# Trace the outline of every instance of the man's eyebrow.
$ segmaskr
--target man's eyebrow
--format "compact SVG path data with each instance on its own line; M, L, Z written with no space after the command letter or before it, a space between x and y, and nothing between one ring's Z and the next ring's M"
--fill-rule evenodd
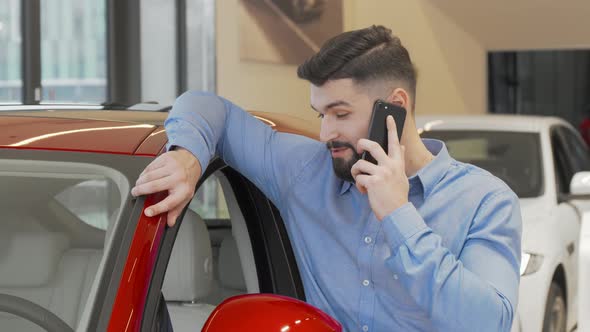
M332 108L340 106L351 106L348 102L341 100L337 101L336 101L329 104L324 107L324 111L326 111ZM313 110L317 112L320 112L312 105L310 105Z

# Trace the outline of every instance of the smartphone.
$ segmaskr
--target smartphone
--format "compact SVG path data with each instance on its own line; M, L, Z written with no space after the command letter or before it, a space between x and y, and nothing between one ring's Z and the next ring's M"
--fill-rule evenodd
M374 104L369 128L368 139L379 143L385 152L388 153L388 141L386 120L387 116L392 115L395 121L399 141L401 138L407 112L403 107L377 99ZM368 151L363 151L361 158L364 160L377 164L377 162Z

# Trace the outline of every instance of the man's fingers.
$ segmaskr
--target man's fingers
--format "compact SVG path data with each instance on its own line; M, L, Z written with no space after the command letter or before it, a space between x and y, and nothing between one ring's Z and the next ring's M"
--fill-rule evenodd
M360 192L364 194L368 193L367 192L368 184L370 176L369 175L361 174L355 177L355 185Z
M182 203L175 208L169 211L167 215L167 224L169 227L173 227L176 223L178 218L184 207L184 206Z
M378 166L370 162L363 160L359 160L352 166L351 171L351 173L354 179L355 178L360 174L366 174L371 175L376 173L378 169Z
M376 142L366 139L360 139L357 144L357 152L361 153L365 151L369 152L374 159L380 164L384 163L388 160L388 156L380 145Z
M171 176L171 171L166 167L162 167L149 171L144 171L144 173L140 176L136 182L136 186L169 176L170 174Z
M388 132L388 156L393 157L399 156L400 152L400 143L398 137L396 125L395 121L392 115L386 117L386 121Z
M166 161L168 158L167 153L162 154L153 161L144 169L140 175L140 177L146 173L162 167L166 165Z
M132 190L132 195L136 197L138 196L156 193L159 192L171 189L174 184L170 180L170 176L168 176L163 178L135 186Z
M165 213L179 207L183 201L181 195L177 194L170 194L163 200L156 204L149 207L145 210L145 216L152 217L159 214Z
M400 156L399 158L401 165L405 165L405 158L406 148L405 146L401 146L400 149L401 153L400 151Z

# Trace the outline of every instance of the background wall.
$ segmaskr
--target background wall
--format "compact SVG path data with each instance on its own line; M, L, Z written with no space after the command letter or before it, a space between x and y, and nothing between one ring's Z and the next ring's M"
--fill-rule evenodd
M408 49L419 72L418 85L417 114L466 113L485 113L487 88L486 83L486 50L475 39L464 31L439 9L426 0L344 0L344 29L349 30L367 27L373 24L381 24L390 28L397 34ZM298 79L296 75L296 66L278 65L269 63L239 62L238 17L239 10L243 10L238 0L225 0L217 2L216 17L217 27L217 90L219 94L230 99L245 108L273 112L289 113L317 124L315 113L311 111L309 104L309 83Z

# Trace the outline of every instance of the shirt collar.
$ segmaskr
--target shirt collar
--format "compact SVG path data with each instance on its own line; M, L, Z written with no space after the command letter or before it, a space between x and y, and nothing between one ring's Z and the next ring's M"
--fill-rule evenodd
M415 177L419 180L422 186L424 198L428 197L438 182L440 181L447 171L450 165L452 160L444 143L440 140L428 139L421 139L425 146L435 157L431 162L421 169L415 175L410 178L411 182ZM342 195L348 191L353 184L348 181L341 180L340 195Z
M338 194L342 195L348 191L351 187L353 185L352 182L347 181L343 180L340 181L342 182L341 184L340 193Z
M446 173L451 165L452 159L444 143L440 140L428 139L421 139L427 149L435 156L434 159L418 171L415 176L420 180L424 193L424 198L427 198Z

